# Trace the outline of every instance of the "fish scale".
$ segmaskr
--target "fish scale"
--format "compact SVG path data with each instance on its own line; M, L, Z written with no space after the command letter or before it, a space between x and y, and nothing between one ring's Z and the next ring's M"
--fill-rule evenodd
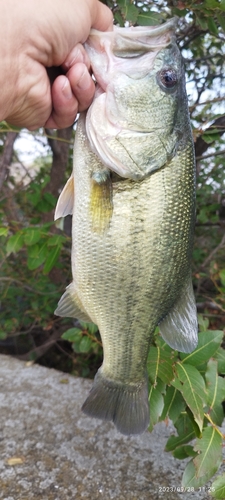
M91 321L98 325L103 345L104 359L94 381L93 387L83 406L83 411L91 416L113 421L119 431L125 434L135 434L145 431L149 422L148 385L146 374L146 363L154 331L158 324L163 338L171 347L186 352L192 351L197 345L197 315L191 279L191 260L195 213L195 173L193 144L188 114L183 71L181 58L173 37L173 21L159 27L126 29L115 28L115 33L100 33L93 30L85 47L89 54L96 80L104 83L105 91L97 89L94 101L88 112L80 115L75 140L73 173L60 197L56 210L56 217L73 213L72 232L72 264L73 280L60 300L55 314ZM165 87L163 76L165 71L176 76L172 90ZM131 51L137 50L139 56L129 63L124 58L132 37ZM100 65L101 57L112 57L109 67L109 75L105 74ZM140 54L140 38L142 47L146 42L146 52L142 61ZM159 49L154 41L156 33ZM151 56L148 60L148 50Z

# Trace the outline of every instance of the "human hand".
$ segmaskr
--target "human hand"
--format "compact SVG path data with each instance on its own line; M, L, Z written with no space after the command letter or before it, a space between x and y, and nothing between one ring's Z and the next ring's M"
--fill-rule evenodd
M26 127L32 130L44 125L49 128L62 128L70 126L74 121L76 114L89 106L93 98L95 87L90 75L90 63L87 55L82 45L86 40L92 27L102 31L112 29L112 13L107 7L97 0L53 0L20 0L8 0L1 4L0 79L0 121L4 119L13 125ZM56 77L51 85L48 75L47 68L59 67L62 74Z

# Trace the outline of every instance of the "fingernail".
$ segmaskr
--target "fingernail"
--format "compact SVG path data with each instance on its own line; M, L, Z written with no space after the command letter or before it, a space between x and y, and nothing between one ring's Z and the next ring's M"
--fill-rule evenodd
M90 86L90 79L91 77L87 69L85 67L84 71L79 80L77 83L77 87L82 90L85 90L89 88Z
M69 81L70 80L66 79L64 85L62 87L62 92L65 98L70 99L72 98L72 93Z

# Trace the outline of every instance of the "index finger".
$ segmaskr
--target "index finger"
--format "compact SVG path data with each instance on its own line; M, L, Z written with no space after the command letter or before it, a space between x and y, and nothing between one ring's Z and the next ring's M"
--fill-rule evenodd
M74 65L78 63L83 63L88 67L86 68L90 69L90 61L87 53L84 48L82 44L78 43L71 51L66 58L62 65L62 68L66 71Z

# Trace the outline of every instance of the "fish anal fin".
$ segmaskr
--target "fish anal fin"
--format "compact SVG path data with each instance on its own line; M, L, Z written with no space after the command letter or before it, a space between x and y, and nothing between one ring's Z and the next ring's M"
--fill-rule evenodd
M124 384L105 378L100 368L95 377L92 389L89 395L83 405L82 411L89 416L108 421L113 421L118 431L125 435L140 434L144 432L148 428L149 424L148 386L147 379L142 381L140 384Z
M56 220L62 217L73 214L74 198L74 179L73 175L71 175L64 187L58 199L55 211L54 220Z
M86 322L91 323L92 321L87 314L82 304L75 291L73 283L71 283L66 289L66 290L60 299L56 310L55 310L54 314L63 317L72 317L80 320Z
M198 341L198 329L197 312L195 299L193 289L191 275L181 291L179 298L172 309L165 318L159 325L159 329L162 337L169 346L181 352L190 353L197 347Z

